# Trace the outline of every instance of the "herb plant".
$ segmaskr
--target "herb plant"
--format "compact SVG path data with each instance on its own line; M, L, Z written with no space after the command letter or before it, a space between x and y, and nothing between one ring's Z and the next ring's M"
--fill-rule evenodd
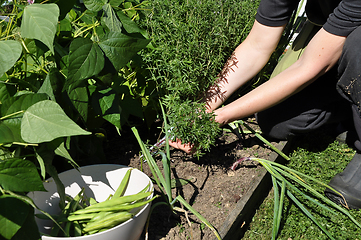
M155 0L150 2L152 11L148 14L146 20L141 22L148 31L155 49L143 51L142 55L153 79L157 82L157 86L162 98L162 103L166 106L169 123L172 128L170 136L179 138L184 142L190 142L203 149L207 150L213 143L219 132L218 124L211 120L215 116L204 112L206 106L202 103L203 93L214 84L226 61L240 42L246 37L253 23L257 7L259 2L250 0L240 1L231 0L209 1L196 0L182 1L169 0L161 1Z

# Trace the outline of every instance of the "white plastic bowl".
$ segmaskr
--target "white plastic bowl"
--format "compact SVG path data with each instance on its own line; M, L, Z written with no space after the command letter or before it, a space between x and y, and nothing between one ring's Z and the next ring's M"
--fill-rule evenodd
M106 200L110 194L113 194L119 185L129 167L121 165L109 164L101 164L82 167L78 171L74 169L60 173L59 177L65 187L65 193L73 197L76 196L83 186L85 189L84 193L88 197L92 197L99 202ZM90 235L77 237L68 237L65 239L74 240L135 240L139 239L144 227L150 208L150 203L142 208L133 218L111 229L98 233ZM51 214L57 214L61 211L58 205L60 199L57 191L55 183L51 177L44 183L45 189L49 192L32 192L28 194L39 208ZM147 175L137 169L133 169L130 178L128 186L125 195L135 194L143 189L150 183L151 190L153 188L153 184ZM43 220L36 218L40 233L49 234L53 223L51 220ZM51 237L43 235L41 240L57 240L64 239L64 237Z

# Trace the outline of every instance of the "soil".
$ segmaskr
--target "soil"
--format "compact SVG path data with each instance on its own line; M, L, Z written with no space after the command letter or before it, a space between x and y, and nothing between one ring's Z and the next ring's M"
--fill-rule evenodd
M175 149L171 149L171 162L172 178L184 179L189 180L187 184L173 189L173 198L179 194L217 229L221 227L228 215L246 192L252 181L262 166L252 161L244 162L234 171L229 168L235 161L243 157L257 157L267 159L272 151L265 144L252 134L246 134L240 138L234 133L224 129L212 148L202 156L198 158ZM215 239L214 233L197 218L193 214L187 213L172 214L166 205L158 205L151 215L148 233L148 240L208 239ZM107 162L131 166L143 170L147 175L152 176L146 163L139 159L140 148L131 130L124 129L121 136L109 136L105 149L107 157ZM154 130L138 130L143 140L153 144L159 139L159 128ZM259 129L254 119L248 119L248 123L255 130ZM157 161L160 167L162 165L161 161ZM159 194L159 189L155 188L156 193ZM159 197L157 201L163 201ZM277 144L275 141L270 143Z

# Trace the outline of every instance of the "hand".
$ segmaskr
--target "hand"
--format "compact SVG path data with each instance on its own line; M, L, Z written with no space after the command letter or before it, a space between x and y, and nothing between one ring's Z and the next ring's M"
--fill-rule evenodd
M180 139L176 139L176 141L173 141L169 140L169 145L177 149L178 149L182 150L188 154L192 154L197 150L194 148L194 144L188 143L182 144L182 143Z

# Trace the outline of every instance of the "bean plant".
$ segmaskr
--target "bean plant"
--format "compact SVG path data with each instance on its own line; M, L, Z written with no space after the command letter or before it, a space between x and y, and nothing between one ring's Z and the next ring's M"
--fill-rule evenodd
M85 155L96 155L106 134L102 127L106 122L120 130L126 123L130 124L129 116L133 115L146 122L147 116L151 116L151 94L154 89L153 83L146 82L143 75L146 71L142 66L142 61L137 53L143 49L149 47L150 40L147 34L137 23L143 16L143 10L147 8L146 2L134 0L69 0L65 1L55 0L39 1L12 0L14 1L1 1L0 42L0 219L0 239L40 239L34 219L34 203L25 194L30 191L45 191L42 182L51 175L57 183L62 205L65 204L64 187L57 176L57 161L66 159L73 167L78 167L78 160Z

